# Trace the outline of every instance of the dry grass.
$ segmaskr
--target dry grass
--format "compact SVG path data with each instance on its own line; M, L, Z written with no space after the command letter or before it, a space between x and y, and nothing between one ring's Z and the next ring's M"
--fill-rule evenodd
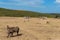
M42 19L38 18L30 18L28 22L28 20L23 18L24 17L0 17L0 40L60 40L60 19L48 18L44 20L41 18ZM6 25L13 26L19 26L20 30L20 32L22 35L21 36L17 36L8 38L5 36L7 36L7 32ZM46 23L48 20L49 23L48 24ZM25 20L25 21L24 22L24 20Z

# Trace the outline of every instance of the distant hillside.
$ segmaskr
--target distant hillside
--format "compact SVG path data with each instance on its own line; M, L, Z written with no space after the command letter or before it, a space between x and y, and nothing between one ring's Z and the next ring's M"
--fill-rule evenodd
M14 10L2 8L0 8L0 16L4 16L15 17L21 17L25 16L36 17L44 16L49 17L56 17L54 16L59 15L60 18L60 14L52 14L42 13L29 11L21 10Z

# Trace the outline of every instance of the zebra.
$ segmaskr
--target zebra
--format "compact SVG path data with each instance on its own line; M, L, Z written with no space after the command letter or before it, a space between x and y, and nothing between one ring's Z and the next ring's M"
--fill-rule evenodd
M17 33L18 36L19 31L19 27L18 26L14 27L9 27L7 24L7 30L8 36L7 37L11 36L9 37L13 36L13 33Z

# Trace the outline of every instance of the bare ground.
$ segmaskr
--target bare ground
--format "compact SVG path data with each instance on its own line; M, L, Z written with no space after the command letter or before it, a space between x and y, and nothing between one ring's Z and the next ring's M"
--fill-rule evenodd
M22 17L0 17L0 40L60 40L60 19L50 18L43 19L41 18L30 18L29 20ZM8 25L12 27L12 26L16 27L14 26L19 26L20 30L19 34L20 33L19 37L18 35L17 37L15 33L14 35L16 36L7 38L7 31L6 26ZM45 23L48 21L50 23Z

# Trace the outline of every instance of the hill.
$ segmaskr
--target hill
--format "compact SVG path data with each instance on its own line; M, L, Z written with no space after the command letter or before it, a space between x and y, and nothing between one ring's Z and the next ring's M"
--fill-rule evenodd
M30 11L22 10L14 10L2 8L0 8L0 16L4 16L15 17L21 17L25 16L36 17L44 16L49 17L56 17L54 16L59 15L60 18L60 14L54 14L42 13Z

